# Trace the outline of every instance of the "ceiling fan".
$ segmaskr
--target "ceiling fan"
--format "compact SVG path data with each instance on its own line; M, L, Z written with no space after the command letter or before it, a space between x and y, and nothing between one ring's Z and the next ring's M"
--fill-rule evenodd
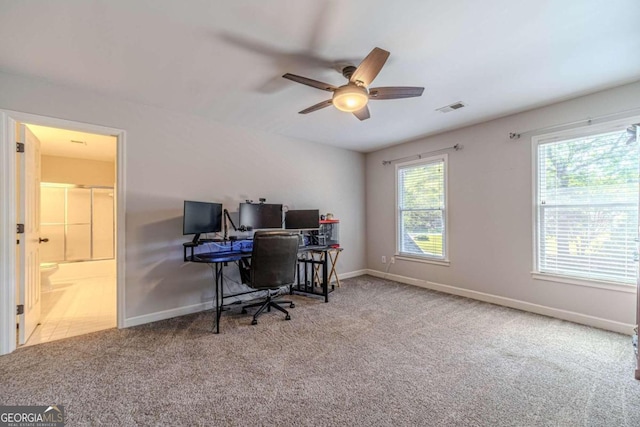
M288 73L281 76L287 79L322 90L333 92L332 98L314 105L299 112L299 114L307 114L332 105L342 111L351 112L361 121L370 118L370 114L367 104L369 100L381 100L420 97L424 91L424 87L384 87L368 88L383 67L390 54L391 53L376 46L357 68L353 66L347 66L342 69L342 75L350 81L346 84L338 87L327 83Z

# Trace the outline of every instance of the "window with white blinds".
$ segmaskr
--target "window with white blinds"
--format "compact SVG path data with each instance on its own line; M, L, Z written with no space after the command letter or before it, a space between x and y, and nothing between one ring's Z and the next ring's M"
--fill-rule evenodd
M401 255L446 260L446 155L415 161L396 165L397 189L397 253Z
M571 277L628 284L636 283L638 252L639 150L636 125L621 130L540 143L537 147L537 208L536 223L537 272Z

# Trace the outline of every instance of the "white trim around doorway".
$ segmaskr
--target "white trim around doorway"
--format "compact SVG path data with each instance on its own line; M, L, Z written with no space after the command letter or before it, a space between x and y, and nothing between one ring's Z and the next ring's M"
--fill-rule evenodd
M126 134L124 130L20 112L0 109L0 355L11 353L16 349L16 282L18 278L16 268L16 210L16 180L17 176L16 153L16 122L60 128L84 132L113 136L117 138L116 202L117 206L116 252L117 278L117 328L125 328L125 220L126 158L125 154Z

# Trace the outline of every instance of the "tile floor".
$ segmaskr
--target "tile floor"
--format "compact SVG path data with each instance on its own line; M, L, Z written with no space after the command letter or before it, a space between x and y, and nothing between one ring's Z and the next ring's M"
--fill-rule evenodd
M51 291L42 292L42 308L41 323L36 329L25 345L33 345L102 330L116 327L116 282L115 277L99 277L53 284Z

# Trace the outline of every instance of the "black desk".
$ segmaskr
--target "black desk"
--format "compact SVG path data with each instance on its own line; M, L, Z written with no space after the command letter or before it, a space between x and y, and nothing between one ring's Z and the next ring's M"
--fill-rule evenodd
M326 252L332 248L323 246L314 246L310 247L301 247L299 250L297 282L290 286L290 294L294 292L315 295L324 296L325 302L329 302L328 295L334 289L334 285L329 290L328 277L328 257ZM251 257L251 252L229 251L194 253L195 244L184 243L184 260L188 262L205 263L212 266L214 273L215 299L215 307L216 311L214 327L214 332L219 334L220 320L223 309L225 296L223 291L224 285L223 267L230 262L236 263ZM314 278L315 265L322 265L322 283L315 283ZM226 295L227 298L263 291L262 289ZM319 261L309 254L314 253L324 253ZM187 256L187 247L192 248ZM301 273L302 266L304 274Z

